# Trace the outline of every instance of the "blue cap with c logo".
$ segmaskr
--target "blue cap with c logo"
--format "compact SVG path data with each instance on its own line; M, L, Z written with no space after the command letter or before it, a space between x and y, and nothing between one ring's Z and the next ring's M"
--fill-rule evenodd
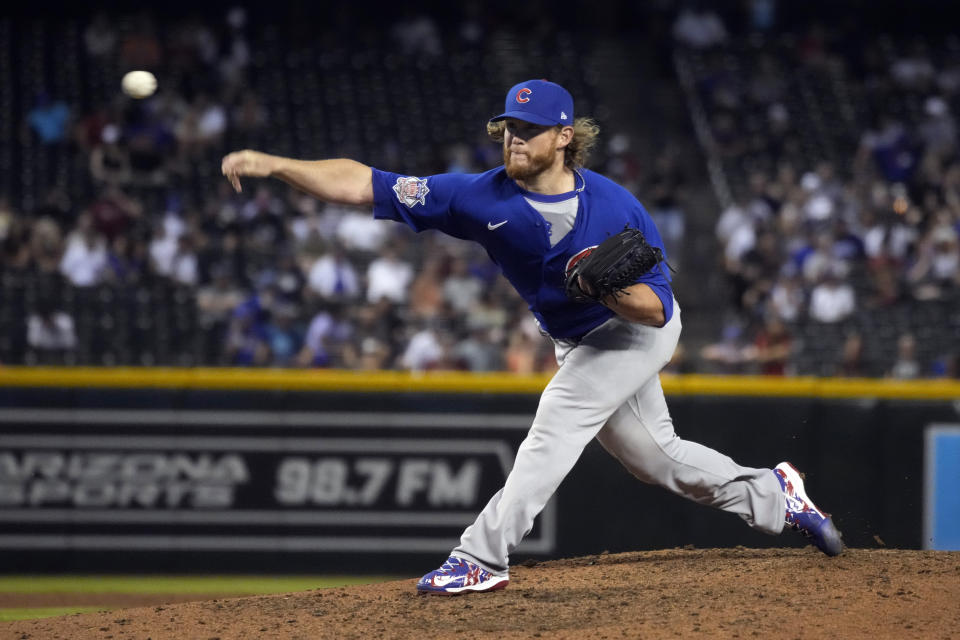
M530 80L516 85L509 90L506 96L504 113L494 117L489 121L494 122L508 118L512 118L541 125L573 125L573 98L567 90L558 84L544 80Z

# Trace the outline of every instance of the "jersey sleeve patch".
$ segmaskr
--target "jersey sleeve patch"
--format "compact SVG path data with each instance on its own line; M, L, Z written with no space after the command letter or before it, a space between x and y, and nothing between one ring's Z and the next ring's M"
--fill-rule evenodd
M408 177L398 177L393 189L399 201L410 209L418 204L425 206L425 199L430 190L427 185L427 180L412 176Z

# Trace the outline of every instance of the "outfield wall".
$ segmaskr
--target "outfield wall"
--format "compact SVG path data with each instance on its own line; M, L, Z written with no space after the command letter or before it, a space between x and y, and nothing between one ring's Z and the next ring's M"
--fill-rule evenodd
M129 571L414 572L440 561L504 479L548 378L535 376L188 369L68 369L9 368L0 370L0 571ZM771 466L787 458L808 474L808 491L836 520L850 546L960 549L960 384L943 381L894 382L890 381L683 376L663 379L679 435L725 451L745 466ZM513 560L692 545L696 547L802 545L794 536L774 538L751 531L735 517L695 505L634 480L594 442L541 516Z

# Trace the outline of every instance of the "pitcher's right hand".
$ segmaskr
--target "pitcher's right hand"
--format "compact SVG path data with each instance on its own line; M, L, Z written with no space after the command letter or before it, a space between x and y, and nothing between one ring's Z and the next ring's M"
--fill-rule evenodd
M223 174L238 193L242 192L242 187L240 181L240 176L261 177L269 177L272 171L271 155L251 150L243 150L228 154L223 158L221 169Z

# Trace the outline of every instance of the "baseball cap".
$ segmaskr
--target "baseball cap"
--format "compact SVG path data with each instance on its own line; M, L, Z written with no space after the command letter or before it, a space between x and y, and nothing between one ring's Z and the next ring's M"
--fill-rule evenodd
M572 95L558 84L544 80L529 80L516 85L509 90L506 96L504 113L491 118L490 123L509 118L515 118L523 121L541 125L572 125L574 116Z

